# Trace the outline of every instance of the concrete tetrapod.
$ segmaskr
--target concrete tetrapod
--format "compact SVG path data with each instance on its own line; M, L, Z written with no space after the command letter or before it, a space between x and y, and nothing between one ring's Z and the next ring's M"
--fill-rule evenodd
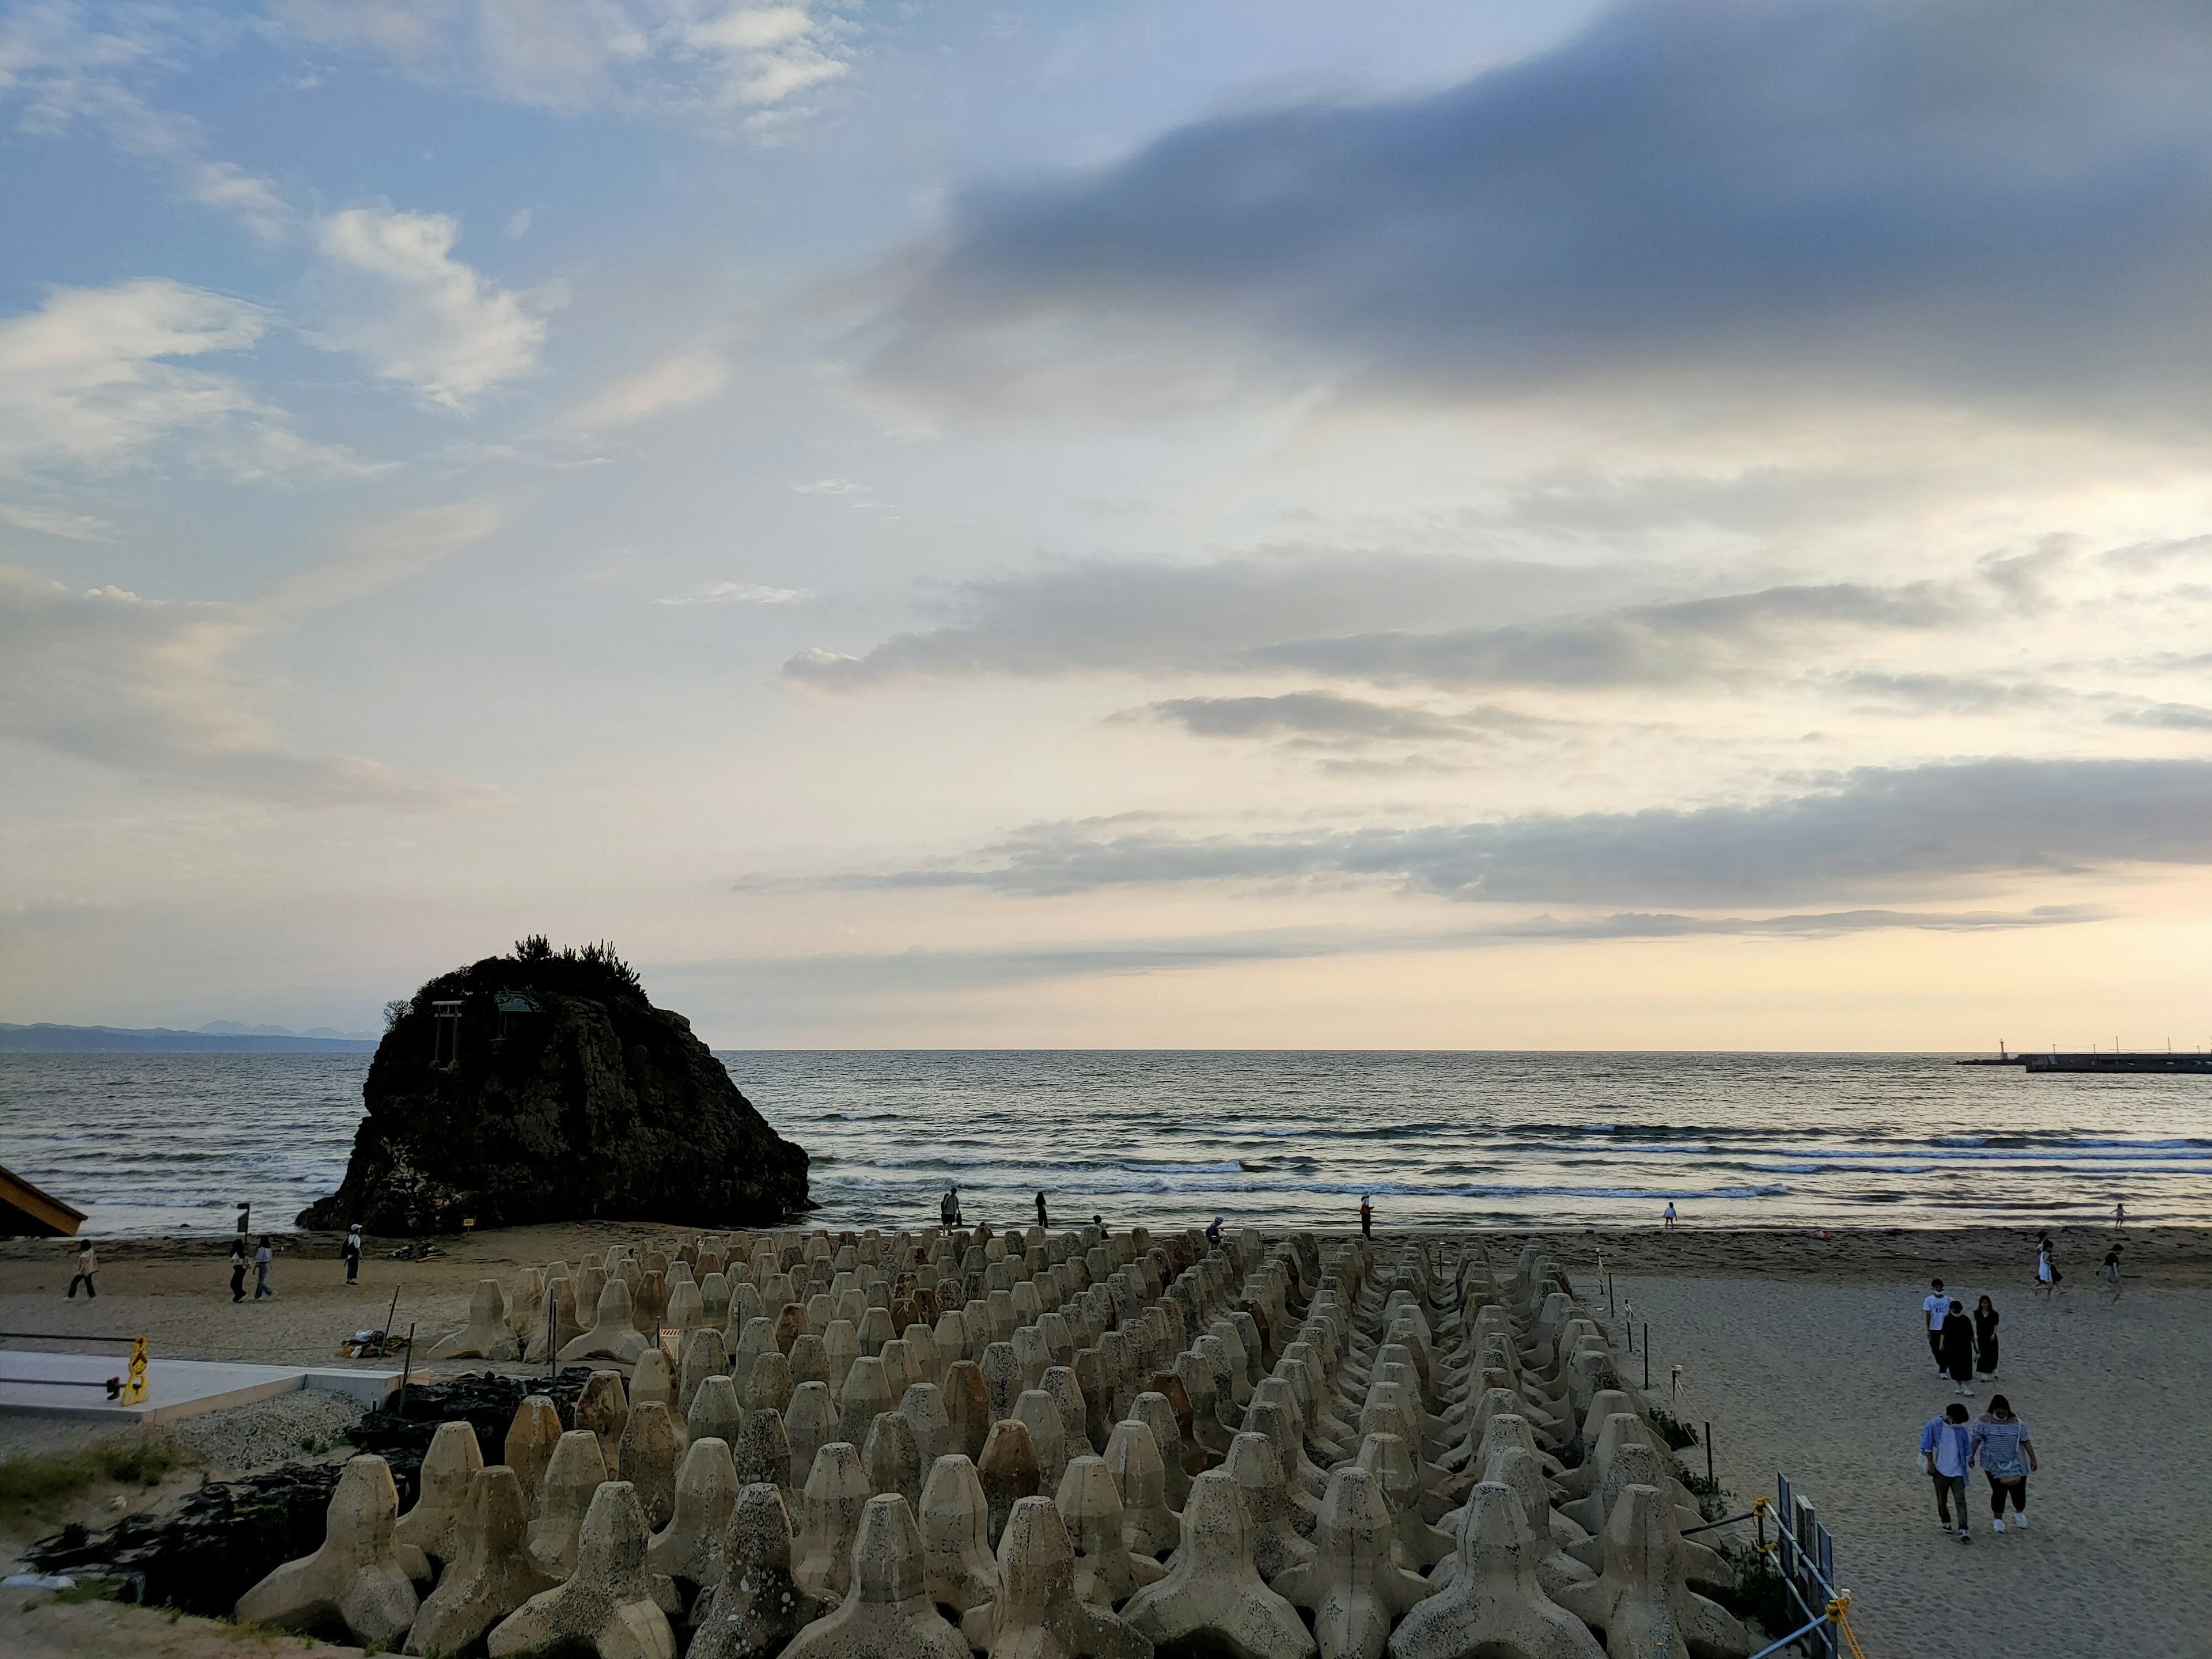
M1114 1434L1106 1443L1106 1468L1121 1493L1121 1514L1128 1534L1130 1548L1156 1559L1170 1553L1182 1542L1182 1517L1168 1506L1168 1475L1160 1460L1160 1443L1146 1426L1131 1417L1114 1425Z
M1603 1527L1620 1494L1632 1486L1650 1486L1672 1498L1655 1452L1648 1444L1632 1443L1620 1446L1610 1461L1600 1488L1577 1508L1580 1515L1595 1514L1598 1535L1567 1546L1571 1558L1590 1568L1601 1568L1604 1559ZM1678 1501L1663 1505L1663 1523L1674 1537L1677 1563L1685 1577L1693 1583L1725 1589L1734 1583L1733 1575L1723 1559L1705 1545L1682 1536L1686 1515Z
M945 1412L939 1387L932 1382L918 1382L908 1386L902 1396L898 1410L914 1429L921 1470L926 1473L933 1468L937 1458L956 1449L951 1420Z
M1283 1572L1313 1563L1316 1547L1300 1537L1291 1526L1286 1481L1273 1443L1264 1435L1254 1432L1237 1435L1223 1467L1236 1482L1251 1525L1254 1563L1261 1578L1272 1583Z
M553 1578L564 1578L574 1570L581 1522L597 1489L609 1476L598 1437L586 1428L562 1433L549 1462L537 1516L529 1526L526 1547L539 1570Z
M1070 1460L1054 1499L1068 1531L1074 1553L1074 1593L1084 1601L1108 1607L1118 1606L1138 1589L1164 1578L1166 1571L1148 1556L1130 1553L1126 1520L1118 1487L1103 1457L1086 1454Z
M649 1530L666 1526L673 1514L677 1466L682 1443L681 1433L667 1406L657 1400L634 1405L619 1445L617 1468L619 1479L634 1486Z
M988 1504L989 1538L994 1548L1015 1503L1024 1498L1039 1495L1043 1484L1036 1446L1024 1423L1010 1418L993 1424L976 1468Z
M672 1518L648 1542L647 1572L672 1579L688 1606L702 1592L720 1582L725 1568L726 1534L740 1487L727 1443L717 1437L704 1437L693 1441L676 1476Z
M689 1424L698 1393L708 1377L720 1376L726 1377L732 1376L724 1332L707 1326L692 1331L685 1337L678 1373L677 1415Z
M762 1481L748 1485L740 1492L727 1533L724 1577L695 1608L695 1634L685 1659L775 1659L793 1636L825 1611L823 1602L799 1588L792 1576L792 1528L779 1487Z
M720 1438L735 1451L746 1414L731 1376L720 1374L706 1376L692 1396L685 1427L693 1440L708 1437Z
M1534 1540L1511 1489L1500 1483L1481 1482L1471 1492L1462 1525L1456 1574L1453 1584L1409 1613L1387 1644L1389 1659L1464 1659L1474 1652L1498 1659L1598 1659L1602 1650L1580 1619L1547 1597L1536 1578L1535 1562L1541 1546Z
M628 1382L627 1395L633 1413L647 1403L659 1403L674 1419L678 1384L665 1352L658 1346L649 1346L642 1352Z
M504 1289L495 1278L477 1280L472 1290L469 1321L464 1328L437 1343L429 1352L429 1359L477 1358L495 1362L519 1359L522 1346L509 1327Z
M1382 1659L1392 1625L1433 1591L1421 1577L1398 1566L1393 1558L1393 1516L1379 1476L1356 1467L1339 1468L1332 1474L1314 1540L1315 1559L1288 1570L1273 1582L1273 1588L1292 1604L1312 1613L1319 1659Z
M990 1659L1152 1659L1152 1644L1111 1613L1081 1600L1075 1593L1075 1558L1062 1517L1050 1498L1034 1497L1020 1500L1009 1520L997 1551L1001 1590L994 1612Z
M555 1402L544 1395L531 1395L521 1401L505 1436L502 1462L515 1471L530 1514L533 1516L539 1511L545 1472L562 1432Z
M629 1414L628 1397L620 1373L611 1370L593 1370L580 1393L573 1415L575 1429L592 1431L598 1439L605 1468L611 1471L616 1465Z
M422 1603L407 1638L405 1651L411 1655L457 1655L472 1648L494 1625L558 1581L536 1566L526 1548L529 1516L521 1484L514 1468L504 1465L477 1469L470 1476L459 1533L459 1553L434 1589Z
M438 1425L419 1470L417 1504L396 1523L395 1538L401 1546L412 1546L442 1565L454 1559L459 1551L458 1534L472 1474L484 1467L472 1425L465 1421L448 1421Z
M847 1570L853 1589L836 1610L803 1629L784 1651L783 1659L969 1659L969 1642L940 1615L927 1590L921 1536L904 1498L888 1493L867 1500Z
M924 1486L920 1520L929 1594L934 1604L963 1620L994 1601L999 1593L998 1570L988 1537L988 1507L975 1466L964 1455L948 1454L937 1459Z
M773 1485L785 1494L787 1509L795 1489L792 1484L792 1456L781 1416L770 1409L749 1410L732 1449L740 1486L765 1482Z
M870 1425L862 1449L862 1467L872 1491L878 1494L896 1492L908 1499L910 1508L919 1509L923 1467L919 1443L911 1421L899 1412L887 1410L877 1415Z
M858 1449L845 1442L831 1442L817 1450L802 1495L800 1527L794 1555L794 1578L805 1590L828 1603L842 1600L851 1583L852 1551L864 1507L871 1497Z
M594 1326L563 1346L558 1358L562 1366L593 1358L606 1358L634 1365L647 1345L633 1323L631 1295L627 1280L611 1276L599 1293Z
M826 1382L812 1382L803 1383L794 1391L790 1405L782 1414L785 1431L791 1449L792 1490L803 1491L811 1477L819 1448L836 1440L836 1414Z
M1063 1419L1058 1401L1038 1387L1024 1389L1016 1401L1010 1417L1028 1429L1039 1462L1039 1491L1047 1493L1055 1491L1069 1456L1065 1443Z
M650 1592L645 1563L648 1540L642 1510L629 1482L610 1481L595 1492L581 1528L575 1571L564 1583L534 1596L492 1630L486 1646L492 1659L570 1659L584 1654L598 1659L675 1659L676 1643L665 1613Z
M395 1553L398 1492L385 1460L364 1454L348 1461L327 1508L325 1540L313 1555L281 1565L246 1592L234 1609L237 1620L304 1633L340 1624L359 1643L395 1647L403 1642L418 1609L416 1591Z
M1676 1553L1681 1541L1668 1523L1668 1498L1656 1486L1630 1486L1614 1501L1604 1533L1604 1570L1594 1583L1571 1587L1561 1594L1564 1606L1606 1633L1606 1651L1611 1659L1741 1659L1752 1651L1752 1638L1745 1626L1719 1606L1687 1588Z
M1393 1517L1394 1538L1398 1560L1412 1571L1424 1573L1452 1556L1456 1547L1454 1537L1425 1522L1421 1505L1425 1496L1418 1481L1415 1462L1400 1436L1379 1432L1364 1437L1354 1466L1375 1474L1380 1480Z
M1316 1653L1315 1643L1292 1605L1262 1583L1254 1562L1252 1526L1234 1480L1225 1468L1208 1471L1195 1479L1182 1520L1183 1540L1165 1578L1137 1592L1122 1610L1127 1623L1158 1646L1200 1644L1221 1648L1233 1659L1304 1659Z

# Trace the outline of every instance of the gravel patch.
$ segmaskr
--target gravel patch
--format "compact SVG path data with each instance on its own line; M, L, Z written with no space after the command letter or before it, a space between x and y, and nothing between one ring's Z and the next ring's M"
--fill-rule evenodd
M169 1426L176 1439L214 1469L232 1473L242 1473L325 1454L346 1455L353 1449L341 1438L363 1415L363 1405L344 1395L322 1389L303 1389L240 1407L181 1420Z

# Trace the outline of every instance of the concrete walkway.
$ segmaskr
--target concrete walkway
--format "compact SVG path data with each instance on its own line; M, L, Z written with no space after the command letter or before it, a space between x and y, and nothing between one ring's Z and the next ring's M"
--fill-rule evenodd
M136 1407L109 1401L101 1382L127 1372L129 1349L121 1346L106 1354L62 1353L0 1346L0 1412L130 1424L158 1424L257 1401L309 1386L348 1395L372 1407L380 1405L398 1385L400 1373L168 1359L155 1356L148 1367L148 1399Z
M1729 1279L1633 1279L1616 1274L1615 1294L1651 1325L1653 1401L1668 1403L1669 1366L1682 1364L1687 1385L1680 1415L1714 1422L1717 1473L1740 1498L1772 1493L1778 1469L1814 1503L1834 1536L1838 1582L1853 1593L1853 1622L1873 1659L2201 1659L2212 1650L2212 1405L2206 1334L2212 1331L2212 1291L2133 1289L2114 1305L2085 1285L2052 1306L2031 1298L2023 1285L1947 1284L1969 1309L1986 1291L2002 1316L2000 1380L1966 1402L1977 1415L2001 1391L2029 1427L2042 1467L2030 1483L2031 1530L1992 1535L1983 1476L1972 1478L1972 1542L1964 1547L1936 1528L1930 1484L1917 1466L1920 1426L1957 1395L1936 1375L1917 1322L1925 1284L1856 1285Z

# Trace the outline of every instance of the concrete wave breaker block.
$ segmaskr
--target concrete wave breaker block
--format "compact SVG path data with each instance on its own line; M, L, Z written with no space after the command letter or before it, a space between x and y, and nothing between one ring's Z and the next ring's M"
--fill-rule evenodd
M1271 1583L1273 1589L1295 1606L1311 1613L1319 1659L1381 1659L1393 1624L1433 1592L1424 1579L1396 1565L1394 1556L1394 1521L1380 1477L1364 1469L1348 1467L1333 1471L1313 1542L1314 1559L1288 1569Z
M496 1363L519 1358L522 1346L509 1326L504 1289L495 1278L477 1280L472 1290L469 1322L463 1328L436 1344L427 1356L433 1360L477 1357Z
M647 1346L634 1323L631 1294L627 1279L620 1277L610 1278L599 1295L594 1327L562 1346L558 1362L565 1365L595 1358L609 1358L623 1364L635 1364Z
M741 1490L727 1531L725 1576L695 1608L695 1633L685 1659L775 1659L798 1632L826 1612L825 1604L798 1586L792 1574L792 1524L779 1487L758 1481Z
M1606 1634L1606 1652L1615 1659L1689 1659L1693 1651L1702 1659L1741 1659L1753 1650L1749 1632L1733 1615L1687 1587L1678 1556L1680 1540L1669 1522L1668 1497L1656 1486L1626 1487L1613 1504L1604 1533L1604 1569L1594 1583L1571 1587L1562 1593L1562 1604Z
M453 1560L459 1553L459 1531L472 1474L484 1467L472 1425L465 1421L448 1421L438 1425L419 1470L417 1504L396 1524L395 1535L400 1545L417 1549L442 1565Z
M529 1552L540 1570L554 1578L564 1578L574 1570L582 1520L599 1486L609 1478L599 1437L587 1428L563 1432L548 1464L538 1516L532 1522L526 1537Z
M1103 1457L1086 1454L1070 1460L1054 1500L1067 1528L1074 1553L1075 1594L1097 1606L1117 1607L1144 1585L1159 1581L1166 1571L1147 1556L1132 1553L1128 1548L1126 1518L1117 1486Z
M313 1555L281 1565L241 1596L234 1610L237 1620L304 1633L340 1624L357 1642L395 1648L404 1642L419 1607L413 1583L400 1565L396 1548L398 1494L387 1465L381 1458L362 1455L349 1460L327 1508L325 1541Z
M740 1486L727 1443L714 1437L693 1440L677 1474L672 1518L650 1540L647 1553L647 1572L670 1578L688 1602L720 1581L726 1565L726 1534Z
M1192 1644L1217 1647L1235 1659L1307 1659L1317 1650L1295 1607L1261 1581L1254 1561L1252 1526L1234 1480L1224 1468L1208 1471L1196 1479L1182 1520L1183 1540L1164 1579L1138 1592L1123 1608L1123 1617L1133 1628L1158 1646Z
M785 1650L782 1659L969 1659L969 1644L939 1612L927 1590L921 1534L903 1497L888 1494L868 1499L853 1547L848 1572L852 1590L835 1612L803 1629Z
M1075 1557L1060 1514L1051 1498L1034 1496L1018 1502L1001 1538L997 1555L1002 1590L994 1611L989 1659L1152 1659L1152 1644L1111 1613L1081 1600L1075 1593Z
M610 1480L595 1492L581 1527L575 1571L563 1583L535 1596L492 1629L486 1647L492 1659L676 1659L677 1646L666 1613L651 1591L645 1565L648 1539L643 1511L629 1483Z
M471 1474L460 1524L458 1553L432 1594L422 1601L407 1638L405 1650L410 1655L456 1655L470 1650L497 1623L558 1581L537 1566L526 1549L530 1518L521 1482L514 1468L502 1465L477 1469Z

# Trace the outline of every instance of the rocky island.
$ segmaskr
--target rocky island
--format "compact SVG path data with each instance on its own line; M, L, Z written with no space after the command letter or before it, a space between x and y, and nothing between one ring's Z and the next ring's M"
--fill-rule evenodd
M340 1189L301 1212L298 1225L334 1231L358 1221L375 1234L412 1236L458 1231L465 1219L482 1228L586 1219L641 1219L703 1227L766 1226L809 1208L807 1153L772 1130L680 1014L653 1006L635 972L606 945L556 951L536 935L507 956L489 957L434 979L387 1010L389 1024L363 1085L366 1109Z

